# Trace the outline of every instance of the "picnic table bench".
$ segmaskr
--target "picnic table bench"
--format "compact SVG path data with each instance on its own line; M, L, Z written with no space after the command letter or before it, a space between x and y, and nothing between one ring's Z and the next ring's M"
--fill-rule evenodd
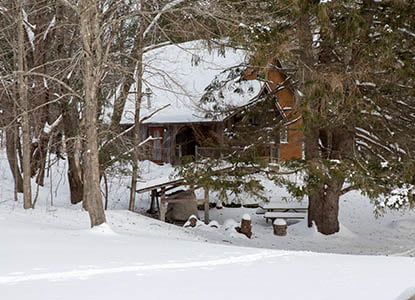
M299 202L293 203L283 203L271 202L261 205L263 206L259 206L266 211L264 215L267 223L269 219L274 220L278 218L287 219L304 219L307 215L308 206Z

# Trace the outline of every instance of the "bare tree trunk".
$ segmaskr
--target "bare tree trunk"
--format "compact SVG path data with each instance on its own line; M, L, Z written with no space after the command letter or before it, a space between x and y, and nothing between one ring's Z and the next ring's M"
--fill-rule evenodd
M142 16L140 24L140 28L137 39L138 49L137 58L136 89L135 114L134 123L133 140L133 144L134 150L132 154L132 169L131 186L130 195L129 210L133 212L135 207L136 189L138 168L139 150L138 144L139 146L140 120L140 111L142 99L142 87L143 65L142 58L143 60L143 43L144 23L144 19ZM143 0L140 3L141 8L143 8Z
M14 179L15 187L16 191L20 193L24 192L23 191L23 179L18 165L18 161L16 145L16 139L17 139L15 126L11 126L5 129L6 136L6 151L9 164Z
M68 153L68 178L70 190L70 198L71 204L76 204L82 201L83 197L83 184L81 175L82 171L80 170L75 162L75 159L73 155Z
M65 145L68 162L68 178L70 193L70 200L72 204L76 204L82 201L83 197L83 188L81 160L82 149L80 133L80 115L76 107L80 103L72 97L66 97L61 109L63 128L65 136ZM65 45L68 39L64 37L67 34L65 24L66 20L74 16L70 13L63 1L58 1L56 5L56 21L57 25L55 29L56 33L54 39L56 41L57 45L56 49L60 58L70 57L74 55L72 51L73 47L66 48ZM59 94L64 94L64 92L61 85L58 85ZM65 83L69 84L69 78L66 77L62 79ZM66 66L62 63L58 67L64 69Z
M37 144L36 152L32 157L32 168L31 173L33 177L34 176L35 176L37 172L36 182L38 185L43 186L44 184L44 180L46 164L47 152L48 151L49 139L50 138L49 134L41 133L40 136L39 140Z
M102 74L101 57L102 59L100 36L99 14L96 0L85 0L78 6L80 15L81 35L83 45L84 57L84 85L85 93L84 100L85 104L83 118L84 117L86 146L84 166L84 185L83 196L84 206L90 215L91 227L105 223L105 213L103 207L100 186L100 174L98 152L97 113L97 108L98 104L97 93L98 87Z
M41 76L30 76L30 97L28 97L31 108L36 108L31 114L31 120L33 135L38 139L34 146L33 155L31 159L32 177L37 174L36 181L39 185L44 186L44 179L48 147L50 137L49 133L44 131L44 127L48 119L49 106L47 104L49 96L45 78ZM32 51L30 67L40 73L47 74L46 61L47 63L47 46L50 41L50 31L44 32L48 25L48 20L47 15L51 4L46 1L40 1L28 0L27 4L32 13L28 14L28 19L29 23L34 25L33 31L34 35Z
M19 162L17 144L19 136L18 135L18 127L17 122L13 122L13 118L17 115L17 105L15 97L13 97L12 101L7 101L6 106L14 108L10 111L5 109L4 115L4 119L3 121L6 125L4 130L6 139L6 152L8 161L12 174L14 181L14 187L15 193L23 193L23 179L21 173L21 169L19 166ZM14 199L17 200L17 195Z
M83 188L81 160L81 146L79 134L79 115L75 108L74 108L73 104L67 104L66 109L62 112L63 120L63 126L65 134L65 140L66 150L68 162L68 179L70 191L70 200L72 204L76 204L82 201L83 197Z
M104 172L103 174L105 190L105 201L104 210L107 210L108 206L108 196L109 192L108 187L108 182L106 173Z
M24 41L23 14L23 0L19 0L17 5L19 18L18 29L18 81L20 101L22 110L22 121L23 143L23 162L22 166L23 170L23 182L24 204L24 209L32 208L31 181L31 141L30 134L29 113L28 115L29 105L27 95L27 89L26 80L24 75L25 67L24 57L25 53Z
M70 200L72 204L76 204L82 201L83 197L83 192L82 171L80 159L81 155L81 145L79 141L79 115L73 104L67 104L65 107L66 109L62 111L63 121L63 126L65 134L65 141L68 163L68 179L70 191Z

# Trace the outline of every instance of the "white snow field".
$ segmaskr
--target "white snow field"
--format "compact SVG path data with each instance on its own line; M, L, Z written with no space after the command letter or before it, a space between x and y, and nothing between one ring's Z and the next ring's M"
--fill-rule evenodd
M124 210L128 193L123 180L113 177L106 224L90 230L88 214L79 205L73 206L69 203L63 160L47 180L45 187L40 189L36 209L23 211L21 197L18 202L13 201L13 187L4 153L0 152L0 299L54 299L210 299L392 299L407 300L415 294L415 267L414 248L415 214L391 213L380 219L374 219L366 199L356 194L342 200L341 232L331 237L323 237L300 222L290 226L286 237L272 236L272 228L252 209L211 209L211 217L221 225L216 229L201 225L195 229L186 229ZM254 237L250 240L231 229L245 213L252 217ZM158 167L147 164L147 176L156 178L167 166ZM138 209L148 207L146 195L142 195ZM383 254L378 256L360 255L343 255L350 254ZM292 250L313 250L314 252ZM335 252L343 254L320 253Z
M62 208L54 210L37 209L26 212L8 201L0 205L0 299L189 299L395 299L408 288L415 287L415 257L358 256L248 248L211 244L206 241L199 241L179 228L126 211L108 212L109 224L92 229L88 229L88 217L86 213ZM137 227L133 233L123 229L122 224Z

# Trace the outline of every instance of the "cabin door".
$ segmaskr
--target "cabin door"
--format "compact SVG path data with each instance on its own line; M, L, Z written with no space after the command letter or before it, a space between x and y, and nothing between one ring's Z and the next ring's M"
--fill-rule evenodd
M184 126L186 127L181 128L177 134L176 137L176 144L178 153L177 157L190 156L195 156L195 151L197 144L195 136L192 128L188 126Z

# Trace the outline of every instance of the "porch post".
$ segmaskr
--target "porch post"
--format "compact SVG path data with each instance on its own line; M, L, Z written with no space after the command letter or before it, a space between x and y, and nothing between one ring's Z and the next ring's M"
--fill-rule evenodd
M206 188L204 188L204 218L205 224L208 224L209 222L209 190Z
M166 206L165 187L162 187L161 189L161 193L160 210L160 220L164 222L165 222L166 214L167 207Z

